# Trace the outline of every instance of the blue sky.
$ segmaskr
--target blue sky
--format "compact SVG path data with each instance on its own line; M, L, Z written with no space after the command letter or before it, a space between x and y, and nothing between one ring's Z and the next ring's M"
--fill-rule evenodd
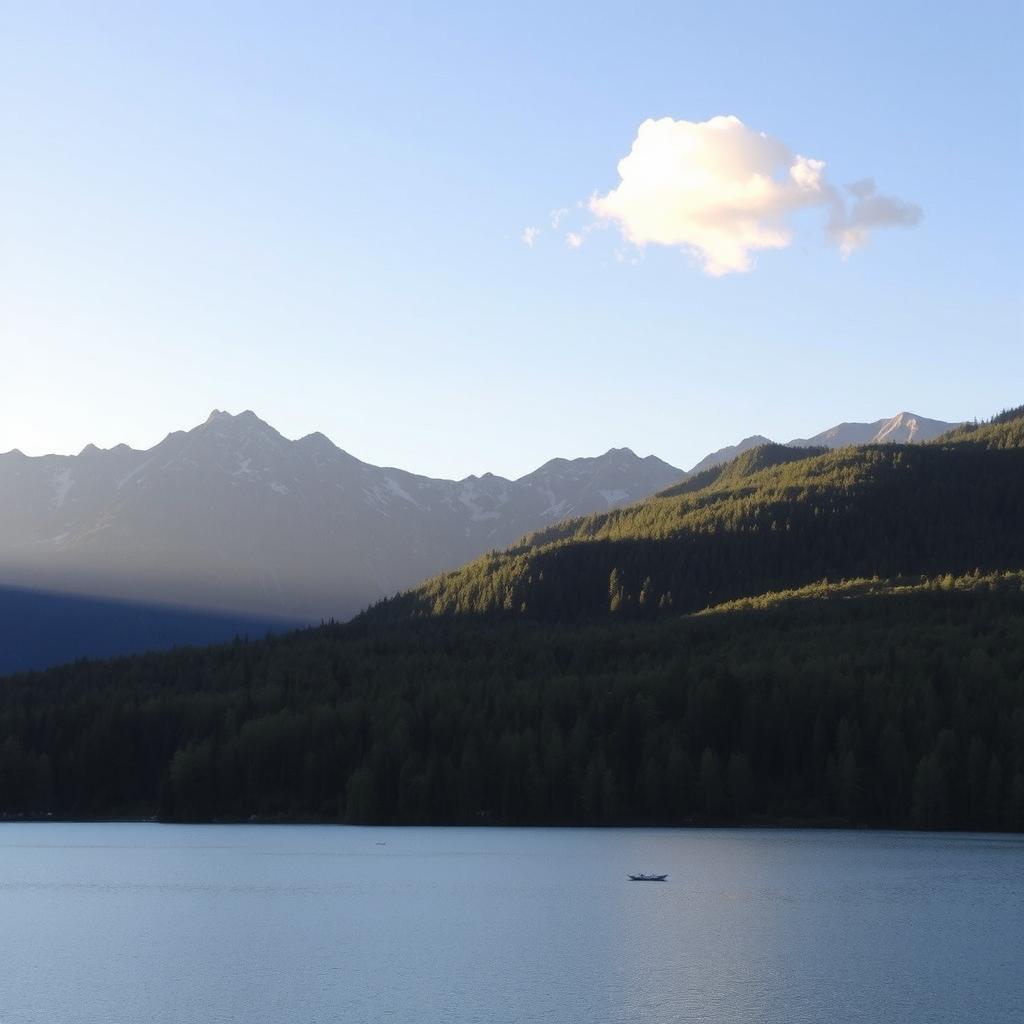
M320 430L361 459L437 475L522 474L553 455L585 455L624 445L687 467L708 451L758 431L784 441L847 419L874 419L906 409L941 419L983 416L1024 399L1021 13L1018 4L698 5L515 5L151 4L38 4L7 5L0 22L0 449L75 452L87 442L147 446L219 408L252 408L290 437ZM754 253L755 269L713 277L677 246L646 245L636 263L614 223L571 250L564 235L595 221L585 204L619 185L618 167L646 118L699 122L728 114L824 165L835 187L865 178L924 211L919 225L881 229L846 259L825 239L823 210L803 209L790 218L791 244ZM520 239L527 225L543 229L531 248ZM571 210L556 233L549 212Z

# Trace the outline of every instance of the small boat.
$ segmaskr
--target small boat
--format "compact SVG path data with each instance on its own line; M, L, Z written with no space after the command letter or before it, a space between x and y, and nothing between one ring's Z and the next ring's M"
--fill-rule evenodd
M634 881L655 881L662 882L667 879L667 874L649 874L642 873L638 874L632 874L628 875L629 880Z

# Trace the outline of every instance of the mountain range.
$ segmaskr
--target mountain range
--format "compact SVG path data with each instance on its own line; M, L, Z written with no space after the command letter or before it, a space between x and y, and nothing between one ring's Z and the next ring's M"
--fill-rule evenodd
M157 817L172 821L310 821L387 824L648 825L725 824L1024 830L1024 414L1024 407L952 431L930 443L848 447L760 445L630 506L563 521L374 606L354 619L264 640L74 664L3 680L0 706L0 815L68 818Z
M627 449L614 449L597 458L554 459L515 482L488 473L454 482L362 463L317 432L292 442L248 410L235 416L215 410L201 426L171 434L150 450L138 451L122 445L104 451L88 445L79 455L28 458L16 451L0 456L0 569L3 582L57 590L308 620L348 617L373 600L570 515L590 513L644 497L678 481L684 473L652 456L642 460Z
M853 445L885 443L919 443L934 439L958 424L924 418L908 412L901 412L892 417L867 423L845 422L820 432L812 437L796 439L786 442L789 447L824 447L830 449ZM771 439L762 435L754 435L709 454L690 469L688 475L692 476L729 461L744 452L763 445L773 443Z
M0 587L7 587L6 604L13 608L22 589L131 602L154 610L138 621L151 623L158 607L210 611L235 628L242 614L261 632L271 620L292 623L347 618L372 602L569 517L601 512L643 499L767 441L758 435L708 456L687 472L652 456L642 458L623 447L592 458L554 459L515 481L488 473L454 482L361 462L318 432L290 441L250 410L234 415L216 409L202 425L172 433L150 450L136 450L122 444L105 451L89 444L78 455L29 457L16 450L0 455ZM869 424L841 424L800 443L832 447L869 440L921 441L940 433L951 425L905 413ZM126 649L211 638L207 630L193 635L185 619L176 618L171 634L144 630L138 639L125 638ZM66 616L82 618L84 606L63 602ZM61 648L61 654L112 653L109 646L100 651Z

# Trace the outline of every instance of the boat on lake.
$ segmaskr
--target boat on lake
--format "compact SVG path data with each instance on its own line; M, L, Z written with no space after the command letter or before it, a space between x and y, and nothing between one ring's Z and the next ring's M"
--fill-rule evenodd
M638 874L632 874L628 875L629 880L634 881L665 881L667 878L667 874L652 874L640 873Z

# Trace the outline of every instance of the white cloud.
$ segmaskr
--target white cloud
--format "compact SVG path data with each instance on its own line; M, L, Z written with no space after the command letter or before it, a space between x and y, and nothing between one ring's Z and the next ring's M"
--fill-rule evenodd
M578 232L569 232L566 236L566 245L571 249L580 249L583 243L583 235Z
M706 273L715 276L751 270L757 250L786 248L792 241L789 217L802 208L820 207L832 210L827 232L845 253L865 243L870 229L893 224L910 225L920 220L920 208L894 198L878 195L870 178L848 187L854 200L849 209L841 194L825 179L825 162L793 153L783 142L750 128L734 116L719 116L703 122L649 119L641 124L629 154L618 163L620 184L604 196L594 195L588 207L600 220L616 224L626 240L639 248L651 244L680 247L696 254Z
M559 227L563 219L568 215L569 211L567 208L562 207L551 211L549 217L552 229L557 230Z
M523 231L520 237L522 242L529 248L533 247L537 238L541 233L540 228L528 226Z
M921 220L922 212L920 207L897 198L878 194L874 180L869 178L845 186L855 199L848 209L844 203L836 203L828 230L845 256L866 243L870 228L895 225L912 226Z

